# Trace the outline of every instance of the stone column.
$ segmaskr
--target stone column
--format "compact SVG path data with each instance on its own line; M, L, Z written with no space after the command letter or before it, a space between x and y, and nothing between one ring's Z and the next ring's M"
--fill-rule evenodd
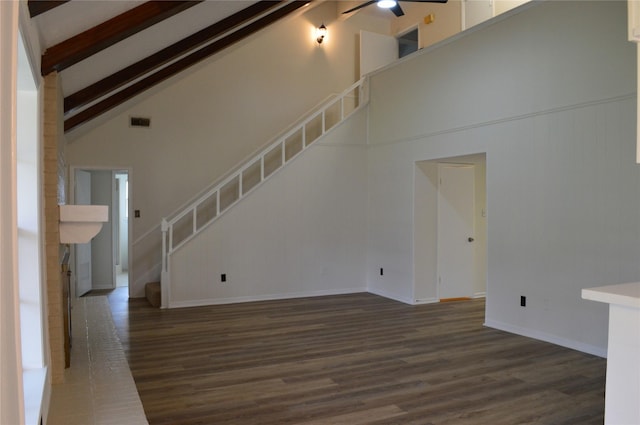
M53 384L63 383L65 365L62 287L61 272L61 246L59 240L59 210L58 205L64 195L64 168L61 151L63 139L63 128L61 99L58 74L54 72L44 77L43 122L43 184L44 200L43 204L45 221L44 228L46 268L46 288L47 318L49 339L51 380Z

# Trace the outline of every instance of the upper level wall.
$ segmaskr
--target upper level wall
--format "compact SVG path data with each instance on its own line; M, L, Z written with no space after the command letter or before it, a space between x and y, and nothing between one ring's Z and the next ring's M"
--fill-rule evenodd
M593 13L581 12L576 17L576 10L589 2L572 2L564 7L547 5L531 7L507 19L503 15L488 23L479 31L472 29L463 37L431 50L372 78L372 114L384 120L372 120L371 145L414 138L467 125L520 116L551 108L555 108L623 95L635 92L635 66L633 45L626 41L626 1L606 2L593 2L589 10L599 7L613 20L612 31L605 32L600 17ZM625 21L615 21L621 14L625 14ZM542 21L549 30L542 29Z
M465 14L464 7L470 4L469 0L450 0L446 3L408 2L401 3L405 15L391 20L391 35L396 36L414 28L419 28L419 48L429 47L459 33L463 26L462 21ZM531 0L484 0L483 5L496 16L506 12ZM430 15L433 20L425 24L425 18ZM476 0L471 3L478 3Z
M413 186L414 162L484 152L487 159L487 192L488 260L486 320L488 324L599 354L606 353L607 329L607 308L580 299L581 288L640 279L640 167L634 164L635 137L636 53L633 44L626 41L626 1L585 2L544 2L524 8L506 19L498 18L454 40L419 54L395 67L380 72L371 78L369 181L368 271L371 290L411 301L413 290ZM519 306L520 295L528 296L526 309ZM376 272L383 263L386 279L380 279Z

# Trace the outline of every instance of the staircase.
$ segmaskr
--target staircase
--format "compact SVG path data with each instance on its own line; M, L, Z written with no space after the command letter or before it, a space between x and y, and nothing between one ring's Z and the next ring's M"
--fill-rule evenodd
M299 120L258 153L249 158L216 183L196 200L182 208L170 218L164 218L161 223L162 239L162 265L160 289L160 306L168 309L170 305L170 273L171 255L230 210L235 205L250 194L324 136L354 113L367 104L368 98L366 79L361 79L338 95L332 96L317 108Z

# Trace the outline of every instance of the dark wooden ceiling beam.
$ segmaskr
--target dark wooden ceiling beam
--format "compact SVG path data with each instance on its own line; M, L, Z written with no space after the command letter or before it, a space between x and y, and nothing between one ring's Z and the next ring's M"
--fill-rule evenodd
M71 112L107 94L140 77L150 73L159 67L199 47L213 39L254 18L281 3L283 0L276 1L260 1L180 41L157 52L152 55L121 70L64 98L64 109L65 113Z
M284 6L240 29L163 68L151 75L125 88L109 97L70 117L64 121L64 131L67 132L121 104L139 94L201 61L264 28L285 16L310 3L310 0L294 1Z
M94 27L47 49L42 56L41 72L44 76L53 71L59 72L104 49L111 46L124 39L180 12L201 2L203 0L195 0L191 1L150 1L121 14Z
M70 0L58 0L54 1L44 0L29 0L27 2L30 15L31 18L35 17L63 4L68 2Z

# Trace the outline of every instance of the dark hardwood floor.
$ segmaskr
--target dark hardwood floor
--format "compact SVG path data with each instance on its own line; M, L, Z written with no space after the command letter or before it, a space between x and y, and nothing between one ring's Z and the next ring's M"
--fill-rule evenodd
M150 424L305 424L386 424L421 425L508 424L603 424L606 360L565 348L483 327L484 300L410 306L369 294L360 294L170 310L153 309L145 300L126 300L126 288L116 290L109 296L113 317Z

